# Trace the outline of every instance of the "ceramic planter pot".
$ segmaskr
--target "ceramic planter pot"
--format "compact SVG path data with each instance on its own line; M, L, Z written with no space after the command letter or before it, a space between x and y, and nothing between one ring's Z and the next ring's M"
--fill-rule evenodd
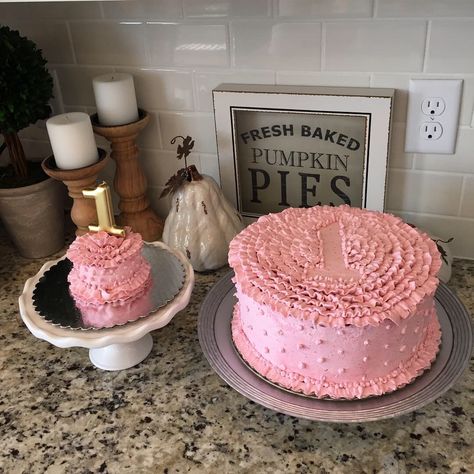
M64 243L64 217L62 184L50 178L41 182L20 188L0 189L0 217L4 224L6 229L22 257L31 258L39 258L49 256L63 247Z

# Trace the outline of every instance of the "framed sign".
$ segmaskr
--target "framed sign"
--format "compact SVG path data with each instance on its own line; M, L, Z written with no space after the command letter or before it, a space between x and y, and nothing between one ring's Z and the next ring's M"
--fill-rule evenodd
M213 91L214 107L221 185L226 196L246 218L254 218L264 214L279 212L287 207L307 207L324 204L333 205L345 204L375 210L383 210L394 90L388 89L223 84Z

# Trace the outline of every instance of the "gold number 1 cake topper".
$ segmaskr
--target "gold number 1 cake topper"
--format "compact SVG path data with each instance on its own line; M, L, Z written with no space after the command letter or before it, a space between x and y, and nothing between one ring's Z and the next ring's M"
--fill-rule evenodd
M95 232L104 231L110 234L125 237L125 229L122 227L116 226L114 217L110 189L106 182L102 182L98 187L91 189L86 189L82 191L84 197L94 199L98 218L98 226L92 225L88 226L89 230Z

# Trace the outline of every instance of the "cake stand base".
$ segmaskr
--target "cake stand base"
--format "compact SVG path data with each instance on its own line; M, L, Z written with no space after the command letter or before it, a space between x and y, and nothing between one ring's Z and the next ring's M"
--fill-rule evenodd
M143 337L136 341L118 344L113 344L100 348L91 348L89 351L89 357L93 365L101 369L109 371L115 371L130 368L142 362L151 352L153 344L151 334L147 334Z

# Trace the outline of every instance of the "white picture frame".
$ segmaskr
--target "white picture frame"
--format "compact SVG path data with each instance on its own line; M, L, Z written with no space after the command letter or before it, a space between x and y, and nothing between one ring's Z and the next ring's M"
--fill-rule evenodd
M300 86L222 84L213 90L214 111L221 187L225 195L247 220L252 220L260 215L281 210L289 206L277 206L276 200L293 207L316 205L318 188L326 192L327 184L323 184L325 171L333 173L331 165L325 167L316 161L320 170L317 176L299 172L299 176L309 175L301 189L301 203L277 196L272 184L264 188L264 183L275 181L274 170L279 169L280 179L285 173L292 179L295 171L302 171L301 156L312 155L314 168L314 152L309 152L308 146L314 147L318 143L325 146L344 148L347 173L347 158L357 165L361 176L362 188L356 187L353 191L356 198L344 197L320 203L336 205L346 203L373 210L383 211L385 207L386 183L394 93L394 89ZM278 139L270 133L272 126L263 126L241 133L245 124L280 123L279 149L271 149L275 157L278 151L284 159L283 165L289 165L288 154L292 157L291 168L284 172L278 167L269 168L268 149L256 148L255 142L265 143L269 147ZM307 121L345 124L360 134L359 138L351 143L360 142L357 159L351 154L348 135L338 132L336 144L333 136L335 132L329 130L329 140L323 135L322 128L301 124ZM246 166L250 159L249 153L253 153L251 164L262 158L262 150L266 150L266 161L258 171ZM293 160L293 152L283 150L288 142L290 147L306 146L306 151L297 151L300 161ZM282 137L281 130L292 132L290 137ZM336 154L326 153L329 164ZM249 185L248 171L253 175ZM247 198L250 191L254 200ZM283 193L283 180L279 189ZM309 202L308 195L313 198L313 202ZM309 146L308 137L313 139Z

